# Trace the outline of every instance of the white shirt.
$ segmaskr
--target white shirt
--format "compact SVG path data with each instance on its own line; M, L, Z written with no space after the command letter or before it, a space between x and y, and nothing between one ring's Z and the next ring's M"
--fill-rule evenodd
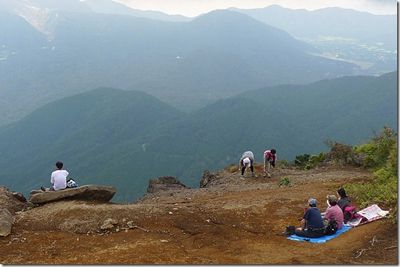
M66 187L66 179L69 173L65 170L55 170L57 171L53 171L51 175L51 182L53 185L54 190L58 190L65 189Z

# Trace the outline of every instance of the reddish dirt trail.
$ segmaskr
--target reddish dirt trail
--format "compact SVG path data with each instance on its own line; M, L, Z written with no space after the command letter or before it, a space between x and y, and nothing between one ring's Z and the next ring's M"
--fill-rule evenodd
M7 264L203 264L397 264L397 226L384 219L351 230L324 244L289 241L281 234L287 225L297 225L306 201L311 195L319 200L321 211L327 207L324 201L326 195L334 193L340 184L366 180L370 174L358 169L326 169L303 171L283 169L277 170L273 179L251 178L241 179L236 173L222 172L220 176L232 181L230 185L223 184L207 189L201 189L159 194L148 197L136 204L125 205L84 203L75 201L54 203L30 210L19 214L11 236L0 239L0 263ZM107 218L116 219L121 227L120 231L102 235L96 232L101 224ZM281 177L288 177L294 186L288 187L279 187L278 183ZM123 224L130 220L142 228L123 230ZM83 234L72 233L67 231L80 232Z

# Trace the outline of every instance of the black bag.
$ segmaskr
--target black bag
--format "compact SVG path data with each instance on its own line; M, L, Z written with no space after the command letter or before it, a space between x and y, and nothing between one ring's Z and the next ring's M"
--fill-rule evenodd
M327 235L332 235L336 233L338 229L338 227L337 223L335 219L330 219L327 226L326 225L324 234Z
M295 228L296 230L295 226L288 226L287 225L286 230L284 234L287 236L289 236L295 233Z

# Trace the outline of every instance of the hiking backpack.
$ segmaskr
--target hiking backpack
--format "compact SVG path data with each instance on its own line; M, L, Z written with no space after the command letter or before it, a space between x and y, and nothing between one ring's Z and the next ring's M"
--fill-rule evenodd
M295 230L296 230L295 226L287 226L286 229L287 230L283 233L287 236L289 236L295 234Z
M347 222L352 220L356 218L357 218L357 211L355 206L349 205L347 206L345 206L343 210L344 223L348 223Z
M327 235L332 235L336 233L338 229L338 227L337 223L335 219L330 219L327 226L326 225L324 234Z

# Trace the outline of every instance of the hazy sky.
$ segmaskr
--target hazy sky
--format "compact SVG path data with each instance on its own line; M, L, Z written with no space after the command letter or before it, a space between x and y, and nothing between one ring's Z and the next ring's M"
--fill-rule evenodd
M277 4L285 7L297 9L302 8L310 10L313 10L326 7L338 7L349 8L376 14L396 14L397 10L396 6L397 0L300 0L218 0L115 0L113 1L124 3L133 8L144 10L158 10L170 14L179 14L192 17L216 9L223 9L231 7L246 8L262 8L273 4Z

